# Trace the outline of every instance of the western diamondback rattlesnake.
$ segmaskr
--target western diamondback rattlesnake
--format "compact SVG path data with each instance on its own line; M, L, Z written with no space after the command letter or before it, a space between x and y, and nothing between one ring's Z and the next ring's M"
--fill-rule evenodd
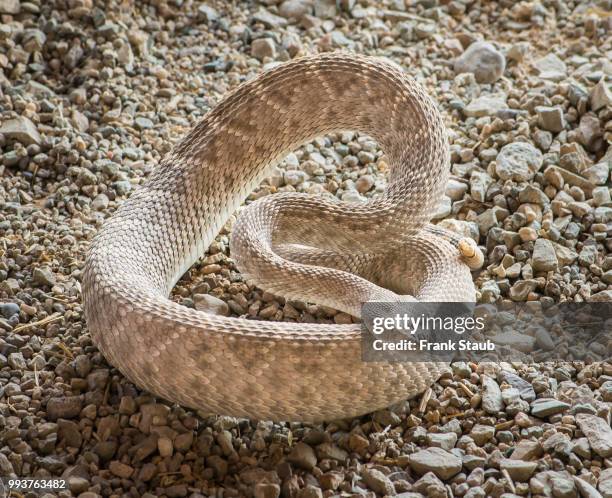
M210 244L228 218L267 175L269 168L302 143L334 130L356 130L376 138L390 161L388 185L383 195L362 205L291 192L265 197L244 209L232 231L231 253L241 271L265 289L288 298L315 302L359 316L361 304L367 301L473 301L476 294L468 266L477 267L483 256L473 242L427 223L442 196L448 176L449 151L441 115L425 91L394 64L379 59L343 54L328 54L291 61L262 74L231 92L163 159L146 184L137 190L100 229L88 253L82 286L88 327L96 344L109 361L137 385L171 401L212 412L263 419L314 421L359 415L410 397L426 389L445 368L444 362L370 363L361 361L360 326L267 322L217 316L180 306L167 298L174 284Z

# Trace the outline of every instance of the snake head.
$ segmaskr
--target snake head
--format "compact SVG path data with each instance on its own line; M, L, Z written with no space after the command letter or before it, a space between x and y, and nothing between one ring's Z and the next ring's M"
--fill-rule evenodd
M471 270L477 270L481 268L484 262L484 256L481 250L476 244L473 239L465 237L461 239L458 244L458 249L460 253L462 258Z

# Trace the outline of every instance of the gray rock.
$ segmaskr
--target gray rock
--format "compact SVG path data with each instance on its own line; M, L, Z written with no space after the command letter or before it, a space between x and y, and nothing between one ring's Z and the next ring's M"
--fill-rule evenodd
M52 287L56 283L56 279L55 274L48 268L42 267L38 267L34 269L32 277L34 282L39 285L44 286Z
M521 398L519 390L513 387L502 390L502 398L506 406L511 405L509 404L515 403L521 400Z
M532 203L542 205L546 205L550 203L549 198L538 188L532 185L528 185L519 192L519 201L522 203Z
M352 190L350 191L344 192L341 197L341 201L349 202L364 203L368 200L357 192Z
M610 193L610 189L606 186L598 187L593 189L592 194L593 201L597 207L605 204L609 204L612 201Z
M519 391L521 398L528 402L532 402L536 399L536 395L532 385L527 381L515 374L505 370L501 370L500 377L502 381L506 382Z
M279 14L283 17L289 19L300 19L303 15L312 13L312 2L305 0L286 0L279 6Z
M81 446L82 440L81 430L76 422L63 419L59 419L57 423L58 423L58 437L66 442L67 446L78 448Z
M205 4L198 6L197 13L199 20L209 23L216 21L219 17L217 10L210 6Z
M560 244L552 242L552 244L560 267L571 265L578 257L577 253L571 249Z
M229 316L229 307L226 302L216 297L209 294L194 294L193 297L194 306L196 310L216 315Z
M496 301L501 295L501 291L497 283L493 280L486 280L481 287L482 300L486 303L492 303Z
M287 458L289 462L305 470L311 470L317 465L317 458L314 449L310 446L302 442L298 442L292 449Z
M19 14L21 9L20 0L0 0L0 14L8 14L12 15Z
M137 129L141 130L145 130L153 128L154 124L152 120L148 118L140 116L141 117L136 117L134 123Z
M590 484L586 480L581 478L577 476L572 476L574 483L580 494L581 498L601 498L600 493Z
M583 437L577 439L572 442L573 443L572 448L572 452L585 459L591 459L591 451L589 443L587 437Z
M470 436L478 446L482 446L486 443L492 439L495 434L495 427L481 424L475 424L470 433Z
M538 399L531 403L531 414L536 417L541 418L545 418L555 414L560 413L567 411L571 406L567 403L552 398L550 399Z
M506 180L510 179L521 182L530 180L541 167L543 162L543 158L542 153L531 144L523 142L514 142L503 147L497 157L496 162L496 172L499 178Z
M320 488L313 485L307 485L299 491L298 498L323 498L322 492Z
M409 456L409 463L412 470L421 475L432 472L439 478L443 480L449 479L461 471L462 464L461 459L451 453L439 448L429 448L415 452Z
M581 413L576 416L576 421L580 429L588 439L591 447L599 456L606 458L612 455L612 429L609 423L602 418L595 415Z
M522 62L525 58L530 52L531 46L529 42L518 42L511 46L508 50L506 54L507 58L514 61L518 62Z
M255 485L254 489L253 498L278 498L280 495L280 486L275 483L268 483L262 482Z
M508 471L509 475L514 481L523 482L527 482L536 470L538 464L539 463L512 459L503 459L500 463L500 469Z
M508 109L508 106L506 102L506 94L491 94L489 95L484 95L471 100L469 104L463 109L463 113L468 117L473 117L494 116L499 111Z
M579 263L587 267L595 263L598 253L597 246L593 245L584 245L578 257Z
M109 197L102 193L100 194L99 194L93 199L92 204L92 208L95 210L99 211L103 210L107 208L109 204Z
M336 4L336 0L314 0L314 15L319 18L326 19L330 19L337 15L337 11Z
M302 183L306 180L307 176L305 172L297 170L289 170L284 173L284 180L286 184L294 186L298 185Z
M80 498L84 496L87 497L88 490L91 486L90 482L86 478L77 476L69 476L67 480L68 487L72 493ZM93 496L90 498L98 497L99 495L92 493ZM78 447L73 445L72 445L74 447Z
M348 457L348 453L344 450L339 447L335 444L331 443L323 443L318 445L316 449L317 457L320 459L330 459L335 460L339 462L344 462Z
M462 235L473 239L478 243L479 235L479 231L478 224L474 222L448 218L440 221L437 225Z
M27 365L22 353L20 352L17 352L8 354L8 365L13 369L23 371L27 369Z
M594 219L596 223L607 223L612 222L612 207L603 207L603 206L595 209L593 212Z
M538 327L535 334L536 345L545 351L552 351L555 346L554 342L548 331L544 328Z
M597 85L595 85L591 91L589 99L592 110L597 111L603 108L608 106L612 106L612 92L607 84L604 79L601 79Z
M355 183L355 187L359 193L365 193L369 191L373 187L375 183L375 178L371 175L362 175Z
M558 266L558 260L553 245L549 240L540 238L536 240L532 257L532 266L535 271L540 271L544 272L557 270Z
M396 491L393 482L379 470L371 468L364 471L362 475L364 481L368 487L380 495L395 495Z
M262 8L253 15L253 21L262 23L266 28L275 29L287 26L288 22L285 18L273 14L263 8Z
M260 38L253 41L251 45L251 55L261 61L265 58L276 58L276 47L274 41L270 38Z
M114 181L113 186L115 190L118 195L123 196L130 192L132 187L132 185L129 180L121 180L116 182L115 183Z
M438 220L442 219L446 217L451 214L452 208L452 203L449 197L443 195L437 208L431 219L434 220Z
M40 135L36 127L32 121L22 115L18 117L4 122L0 127L0 133L10 140L15 140L27 146L33 144L40 145L42 140Z
M544 130L536 129L533 134L533 139L535 143L539 149L545 152L549 150L552 144L553 138L552 133Z
M538 71L540 78L556 81L560 81L566 78L567 74L567 66L558 56L553 53L551 53L537 60L533 64L534 68Z
M68 396L64 397L54 397L49 399L46 406L48 416L50 420L65 419L70 419L78 416L82 407L82 399L78 396Z
M536 109L539 119L540 126L545 130L557 133L563 130L566 125L563 110L560 106L550 107L539 106Z
M478 229L481 235L486 235L491 228L495 227L500 223L497 219L497 214L496 209L487 209L476 217L476 223L478 223Z
M491 43L480 41L471 44L465 52L457 58L454 64L454 70L456 74L465 73L473 73L476 79L480 83L493 83L499 79L503 74L506 64L505 56L495 48Z
M478 171L474 171L470 178L470 193L473 199L479 202L485 203L486 194L489 187L494 181L492 177L486 173Z
M504 409L504 405L500 388L495 380L485 374L482 378L482 383L484 391L482 395L482 406L485 411L490 414L496 414Z
M598 489L601 494L603 498L612 498L612 468L607 468L601 471L598 485Z
M426 439L428 446L441 448L445 450L451 450L455 445L457 441L457 434L453 432L449 432L445 433L432 433L428 434Z
M450 179L447 184L445 194L448 197L453 201L457 201L463 199L464 195L468 189L468 185L464 183L454 179Z
M15 303L9 302L0 303L0 315L7 319L9 319L15 315L19 313L20 309L19 305Z
M76 110L73 110L72 115L72 123L75 129L81 132L86 132L89 128L89 121L87 117L82 113Z
M418 39L423 40L432 37L436 33L438 29L436 25L428 22L429 23L420 23L415 26L414 31L415 34Z

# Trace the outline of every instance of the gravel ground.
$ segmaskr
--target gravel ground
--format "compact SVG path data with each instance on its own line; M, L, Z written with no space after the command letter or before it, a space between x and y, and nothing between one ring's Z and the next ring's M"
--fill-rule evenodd
M361 418L314 425L256 422L189 411L142 392L110 367L92 343L82 316L80 281L85 251L99 226L147 175L172 145L228 90L268 67L301 55L337 49L389 57L420 81L438 101L450 131L453 174L435 220L474 238L486 253L485 268L474 275L481 303L612 301L612 203L610 197L612 158L612 3L551 0L528 2L469 0L263 0L259 2L168 0L134 2L110 0L0 0L0 477L65 477L70 490L43 496L124 496L300 498L400 496L405 498L505 496L612 497L612 364L580 362L536 365L458 363L421 397ZM373 140L347 132L323 137L291 153L249 200L281 191L300 191L362 203L384 189L385 158ZM267 320L347 323L352 317L309 303L289 302L246 284L235 270L227 249L231 221L210 249L178 284L172 297L186 306ZM539 347L550 350L568 346L541 335Z

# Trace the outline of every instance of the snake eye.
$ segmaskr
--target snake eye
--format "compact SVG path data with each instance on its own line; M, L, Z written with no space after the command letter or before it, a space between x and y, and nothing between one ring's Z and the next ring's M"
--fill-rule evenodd
M468 266L472 270L477 270L481 268L484 262L484 255L480 249L472 239L468 238L464 238L459 241L458 245L458 249L463 259Z

